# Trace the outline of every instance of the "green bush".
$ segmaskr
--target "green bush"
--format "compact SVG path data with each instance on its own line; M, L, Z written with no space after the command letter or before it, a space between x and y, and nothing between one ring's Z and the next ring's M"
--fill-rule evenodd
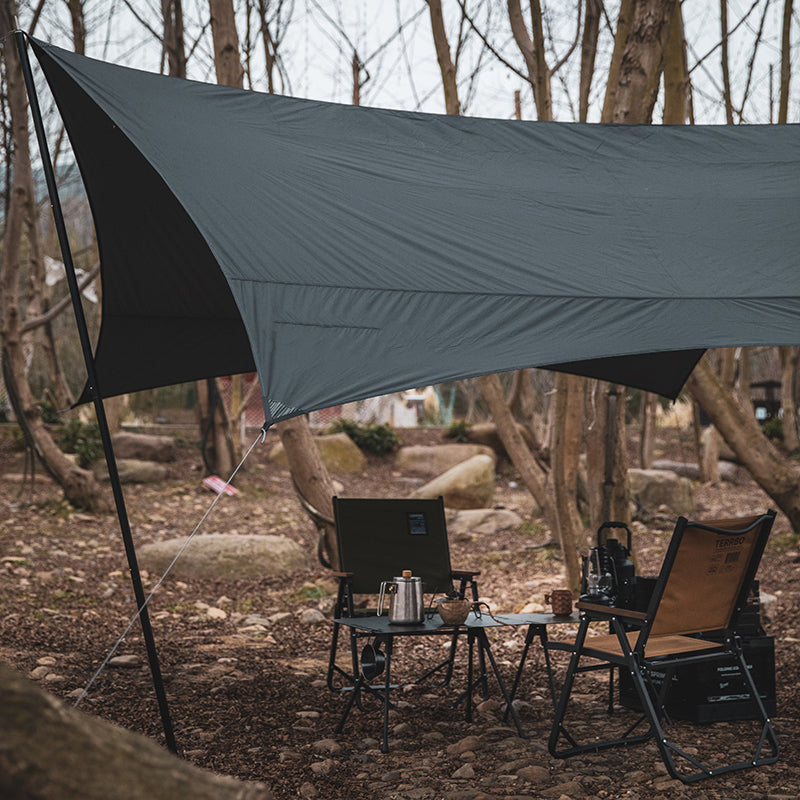
M45 400L40 401L40 405L42 420L45 424L58 424L61 422L58 410L54 404L50 401L45 399Z
M463 419L458 419L452 423L445 434L446 438L451 439L460 443L466 443L470 441L469 432L471 425L470 423Z
M334 421L330 427L330 432L335 433L343 432L363 451L378 455L388 454L397 450L400 445L400 441L397 435L388 423L363 425L341 418Z
M778 417L773 417L762 424L762 431L767 438L783 441L783 437L782 420Z
M84 424L77 419L71 419L65 424L61 438L61 444L65 451L78 455L80 467L87 468L103 454L103 448L99 428L96 423Z

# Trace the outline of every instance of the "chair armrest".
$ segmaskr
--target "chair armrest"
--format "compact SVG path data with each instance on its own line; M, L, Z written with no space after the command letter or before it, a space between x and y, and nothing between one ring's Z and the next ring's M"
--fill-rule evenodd
M337 578L342 579L350 578L354 576L354 572L344 572L332 571L332 576Z
M463 570L451 569L451 576L455 578L466 578L470 579L473 577L482 574L477 570Z
M605 617L610 617L614 616L632 620L644 621L648 619L648 615L644 612L624 608L592 603L584 601L580 601L575 604L577 609Z

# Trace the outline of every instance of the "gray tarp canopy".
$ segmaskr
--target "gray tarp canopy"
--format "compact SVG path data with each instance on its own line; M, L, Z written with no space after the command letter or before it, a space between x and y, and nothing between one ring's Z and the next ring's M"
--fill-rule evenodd
M102 260L103 322L95 358L100 396L258 368L268 423L338 403L426 384L529 366L546 366L608 379L674 397L706 346L800 344L800 131L797 126L627 126L506 121L442 116L328 104L180 80L103 63L36 41L33 46L66 124L92 206Z

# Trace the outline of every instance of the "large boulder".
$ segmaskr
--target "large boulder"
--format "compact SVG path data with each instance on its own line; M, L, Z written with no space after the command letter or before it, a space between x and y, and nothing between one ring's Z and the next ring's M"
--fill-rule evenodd
M395 466L397 470L419 475L432 476L438 475L476 455L486 455L496 461L496 455L493 449L485 445L452 443L432 446L412 446L402 447L398 452L395 458Z
M226 579L257 578L274 575L283 575L308 568L309 560L304 550L294 541L284 536L231 534L208 534L195 536L169 573L177 578ZM173 539L141 546L137 551L141 566L152 574L163 574L184 543L186 539Z
M363 471L366 466L366 457L345 432L316 437L314 440L318 448L323 462L328 470L333 473L350 473ZM282 443L277 443L270 453L270 460L282 466L288 467L288 459Z
M660 509L665 509L676 515L690 515L694 509L694 494L692 484L688 478L682 477L671 471L665 470L654 470L628 469L628 476L631 495L640 507L650 512L654 512Z
M121 431L112 435L112 442L115 454L119 458L161 462L170 462L176 459L176 448L174 439L170 436L150 435Z
M700 474L699 466L695 463L680 462L663 459L652 462L652 468L656 470L667 470L672 471L681 476L694 480L700 480ZM739 469L736 464L729 461L719 461L718 466L720 478L725 481L737 483L739 476Z
M418 489L411 496L412 498L431 499L443 496L446 507L463 509L484 508L491 506L494 494L495 480L495 469L494 461L489 455L479 454L457 465Z
M117 458L117 467L120 480L122 484L141 483L156 483L165 480L168 474L168 470L163 464L139 459ZM94 463L92 469L96 477L100 480L109 480L110 478L106 462L102 460Z
M456 541L469 541L480 535L484 536L507 530L518 530L523 522L522 518L514 512L508 509L481 508L477 509L451 510L447 515L447 526L449 535Z
M494 423L479 423L471 425L467 428L467 435L471 443L481 444L491 448L496 453L499 458L508 458L508 455ZM526 443L529 447L533 447L533 440L528 430L522 425L517 422L517 428Z

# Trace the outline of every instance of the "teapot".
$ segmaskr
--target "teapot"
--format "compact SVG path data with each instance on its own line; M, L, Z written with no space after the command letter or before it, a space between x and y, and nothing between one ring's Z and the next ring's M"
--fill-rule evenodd
M403 570L402 576L396 577L391 581L383 581L380 586L377 614L382 616L385 597L389 595L389 601L388 616L390 624L421 624L424 620L424 612L422 578L412 576L411 570Z

